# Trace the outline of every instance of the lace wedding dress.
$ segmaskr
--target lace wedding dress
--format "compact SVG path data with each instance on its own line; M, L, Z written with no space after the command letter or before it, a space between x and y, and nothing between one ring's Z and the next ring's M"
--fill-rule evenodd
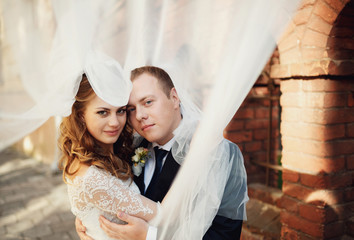
M124 222L118 219L116 215L118 211L122 211L132 215L140 213L144 215L153 214L153 210L146 205L137 186L131 180L123 181L112 175L106 171L92 165L88 169L84 176L77 176L73 181L67 180L68 192L71 205L71 210L74 215L78 217L86 228L86 234L95 239L106 240L111 240L100 227L99 220L99 216L102 215L110 221L120 224L124 224Z

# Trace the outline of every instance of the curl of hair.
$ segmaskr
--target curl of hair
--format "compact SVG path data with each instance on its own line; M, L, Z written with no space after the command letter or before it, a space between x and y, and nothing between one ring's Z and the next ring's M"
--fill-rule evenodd
M113 153L101 147L98 141L89 133L83 120L83 115L88 101L94 98L95 94L89 83L84 73L83 75L75 101L72 107L72 112L68 117L64 117L60 126L59 147L62 151L62 155L59 162L59 167L63 172L63 178L66 183L66 176L73 176L79 170L78 163L87 165L88 166L94 165L109 172L113 175L123 180L126 180L133 177L130 164L130 157L132 153L132 127L127 123L117 141L114 145L115 153Z

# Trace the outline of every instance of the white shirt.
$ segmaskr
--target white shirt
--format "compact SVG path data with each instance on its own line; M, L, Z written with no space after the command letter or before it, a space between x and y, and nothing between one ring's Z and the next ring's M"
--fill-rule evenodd
M173 137L170 141L163 145L162 146L156 143L150 143L148 147L149 151L151 152L151 156L146 163L144 169L144 174L145 192L152 178L155 169L156 161L154 149L155 146L157 146L161 149L168 151L170 151L175 141L175 137ZM157 228L149 225L146 240L156 240L157 238ZM163 166L166 160L168 154L166 154L162 161L162 166Z
M154 148L156 146L163 150L170 151L175 141L175 137L173 137L170 141L163 145L162 146L156 143L153 143L149 144L148 148L151 154L151 156L146 163L144 169L144 175L145 191L146 191L148 186L151 181L155 168L156 162ZM162 166L163 166L166 160L168 154L166 154L162 161Z

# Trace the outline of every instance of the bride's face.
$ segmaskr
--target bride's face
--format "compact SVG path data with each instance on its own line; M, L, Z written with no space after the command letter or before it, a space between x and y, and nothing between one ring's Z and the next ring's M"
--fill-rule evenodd
M88 102L86 108L84 112L84 119L87 129L93 137L97 140L102 143L102 145L107 147L113 150L113 143L115 143L120 135L125 125L126 121L126 107L115 107L107 103L98 97L96 96Z

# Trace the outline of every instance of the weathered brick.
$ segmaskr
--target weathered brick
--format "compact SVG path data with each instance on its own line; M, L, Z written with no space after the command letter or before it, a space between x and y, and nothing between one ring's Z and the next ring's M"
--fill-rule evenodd
M329 37L327 43L327 47L330 48L337 49L339 45L343 49L353 50L354 48L354 44L352 39L350 38L333 37Z
M348 94L348 100L347 104L349 108L350 107L354 107L354 92L352 92ZM349 111L353 112L354 110L353 108L349 109Z
M352 89L351 85L354 85L351 81L330 80L328 79L317 79L313 80L303 80L302 83L302 90L306 91L317 92L330 92L347 91Z
M306 172L313 174L324 173L329 173L338 172L344 170L346 166L346 161L344 156L325 158L318 157L302 153L290 152L286 150L288 149L283 149L282 154L282 164L284 168L291 169L295 169L299 171Z
M333 238L335 237L339 237L343 235L345 227L345 223L342 221L337 221L339 222L335 222L327 224L326 223L324 234L325 239Z
M255 118L258 119L265 119L269 117L269 108L261 107L257 108L255 110Z
M332 60L328 65L328 74L333 75L337 75L341 76L352 75L354 72L354 61L350 60L343 60L337 61L339 60Z
M268 126L268 120L266 119L252 119L254 120L250 120L246 122L245 123L245 129L249 130L250 129L258 129L267 128Z
M344 197L347 202L351 202L354 201L354 187L350 188L349 188L345 190Z
M281 132L283 136L296 137L305 139L309 139L325 141L339 138L343 138L345 135L345 124L327 125L323 125L307 123L301 123L292 122L294 123L285 122L281 122Z
M313 10L313 7L311 6L308 7L299 9L295 14L292 20L296 25L306 24L309 20Z
M315 60L317 61L318 59L327 58L328 56L328 52L326 49L317 47L316 48L310 47L312 48L308 48L302 47L300 51L302 58L303 61Z
M349 139L338 140L331 142L326 142L313 140L309 140L289 137L283 136L282 139L283 147L288 151L296 152L300 152L320 157L329 157L341 155L346 154L353 154L354 152L353 144L353 140Z
M264 129L256 129L258 130L254 131L253 135L253 139L256 140L263 140L267 139L268 134L268 130Z
M282 118L286 118L286 121L290 121L292 120L285 114L290 114L290 117L294 117L296 120L311 123L328 124L343 123L347 123L354 122L354 114L350 113L352 112L347 110L349 109L342 108L324 109L310 108L306 108L296 109L292 108L288 110L284 107L282 114ZM288 112L292 110L293 110L297 111L293 114L292 114ZM294 114L298 114L296 119Z
M252 131L239 131L237 132L226 132L224 135L224 137L231 141L235 143L247 142L252 140Z
M242 108L240 109L236 112L236 113L234 117L234 119L252 119L254 116L254 109L248 108Z
M317 0L302 0L299 5L299 9L305 8L306 7L312 7L315 3Z
M282 208L286 210L287 211L294 213L298 213L299 209L298 204L299 206L300 201L292 197L291 197L284 195L283 195L280 202Z
M354 219L352 216L352 218L348 220L345 224L346 224L347 232L350 236L354 237Z
M331 0L325 0L330 7L331 7L336 11L334 12L340 13L340 12L343 8L345 4L346 3L341 2L343 1Z
M297 199L302 200L306 199L313 191L313 189L309 188L299 184L287 182L285 180L283 183L283 187L282 189L284 194L285 194Z
M250 152L254 152L259 150L262 149L262 142L260 141L252 141L254 142L245 143L245 151Z
M321 17L314 15L312 15L310 19L307 23L308 28L321 33L328 35L330 32L332 28L332 25L325 21Z
M298 40L298 39L295 32L292 32L287 35L284 35L284 37L282 37L278 44L278 48L281 54L280 53L280 58L282 53L299 45ZM280 62L282 62L282 64L286 64L288 62L284 62L282 61L283 59L281 58Z
M315 223L299 217L291 213L285 212L287 211L282 211L281 214L281 221L286 224L290 227L308 234L314 237L323 237L324 233L324 228L323 224Z
M271 74L270 74L272 78L282 78L289 77L290 75L290 70L289 65L277 64L273 64L271 68Z
M283 169L283 174L282 176L284 181L287 181L295 183L299 181L300 177L299 173L297 172L286 169Z
M296 240L300 240L298 233L299 232L285 225L283 225L281 229L281 239L287 239Z
M354 170L354 155L348 155L350 156L346 156L346 166L348 170Z
M304 33L304 36L302 40L302 44L303 46L307 46L325 48L327 45L328 35L314 31L310 29L306 29L308 30Z
M291 92L297 92L301 91L303 82L302 80L283 80L285 81L281 81L280 88L280 89L282 93Z
M300 216L306 219L311 221L320 223L324 223L326 218L326 212L324 207L319 207L314 205L308 204L299 204L299 212Z
M302 121L302 115L300 114L303 114L303 109L296 107L286 107L282 109L281 116L282 122L297 122Z
M240 130L244 128L244 121L240 120L231 120L230 122L225 129L227 131L231 131Z
M317 15L318 16L322 17L325 21L332 25L336 19L338 14L330 7L325 2L321 1L317 1L317 2L314 8L313 13Z
M352 177L351 173L342 173L338 174L332 174L330 175L326 174L316 175L304 174L300 174L300 181L303 185L314 188L327 189L334 189L341 188L349 186L351 186L352 182Z

